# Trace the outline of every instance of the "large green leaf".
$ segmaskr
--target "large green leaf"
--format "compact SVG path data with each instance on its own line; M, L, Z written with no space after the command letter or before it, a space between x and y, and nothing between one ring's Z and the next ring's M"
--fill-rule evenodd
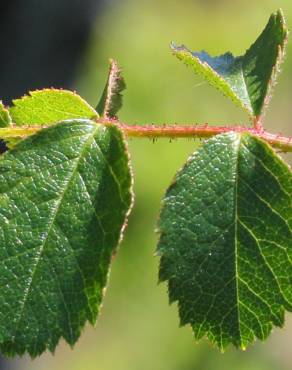
M207 52L192 52L184 46L178 46L172 45L172 49L174 54L187 65L191 66L195 72L204 76L207 81L233 100L237 104L245 109L253 119L258 120L263 113L264 107L268 104L271 94L271 90L275 82L277 72L284 53L284 49L288 33L282 11L280 9L277 13L272 14L265 29L256 41L243 56L235 57L229 52L218 57L211 57Z
M77 94L67 90L47 89L42 90L37 90L32 92L20 99L13 100L13 105L10 109L10 113L14 124L19 125L47 125L70 119L93 119L99 116L97 112L84 100Z
M95 324L107 279L111 257L117 247L131 203L131 177L126 149L122 135L117 127L99 125L87 120L64 122L43 130L24 140L0 159L0 349L5 354L10 355L28 352L33 357L48 349L53 352L61 336L72 346L76 341L86 321Z
M223 350L230 342L243 349L257 337L263 340L270 334L273 325L282 326L284 322L284 309L292 311L292 210L291 206L292 190L292 174L288 167L266 143L248 134L229 133L220 135L209 140L188 161L185 166L178 174L166 194L160 220L160 239L157 253L161 255L160 280L168 280L170 302L178 300L181 325L190 323L198 340L205 335Z
M110 67L107 82L97 108L99 115L105 118L115 118L117 113L122 106L122 92L126 87L125 82L122 76L120 68L115 60L110 60Z
M5 108L2 102L0 100L0 128L7 127L11 126L12 121L10 115L9 116L9 111Z

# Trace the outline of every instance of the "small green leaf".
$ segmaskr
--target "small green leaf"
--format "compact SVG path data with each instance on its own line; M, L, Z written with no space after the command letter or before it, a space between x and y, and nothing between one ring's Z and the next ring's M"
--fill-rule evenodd
M12 122L9 112L4 106L2 102L0 100L0 128L7 127L11 126Z
M122 92L126 87L123 77L122 77L120 68L115 60L110 60L110 68L107 82L100 101L97 107L97 111L99 115L105 118L115 118L117 113L122 106Z
M98 125L88 120L77 120L58 124L40 131L36 134L22 141L0 159L0 319L0 350L7 355L22 354L27 351L33 357L48 349L53 352L61 336L72 346L76 341L86 321L95 324L108 275L111 258L117 247L132 200L131 189L131 175L124 140L120 131L116 126Z
M168 280L170 302L178 301L181 324L191 324L197 340L205 335L222 350L230 343L243 349L257 337L262 340L266 339L270 333L273 325L284 326L284 310L292 311L292 237L291 233L292 219L292 174L288 167L266 143L248 134L227 133L217 136L206 142L187 162L185 166L178 174L166 194L159 224L160 234L158 253L161 257L160 266L160 281Z
M276 75L279 69L280 63L283 58L288 32L283 14L280 9L277 13L272 14L265 29L256 41L243 56L235 57L229 52L218 57L211 57L207 52L192 52L184 46L176 46L172 44L172 50L175 55L187 65L190 65L196 73L200 74L212 85L229 97L238 105L244 108L254 120L258 120L263 113L265 107L268 103L271 95L271 90L276 80Z
M75 93L65 90L45 89L43 90L30 92L30 94L20 99L13 100L13 105L10 109L10 113L14 124L19 126L24 125L47 125L56 123L61 121L73 119L93 119L99 116L97 113L88 103Z

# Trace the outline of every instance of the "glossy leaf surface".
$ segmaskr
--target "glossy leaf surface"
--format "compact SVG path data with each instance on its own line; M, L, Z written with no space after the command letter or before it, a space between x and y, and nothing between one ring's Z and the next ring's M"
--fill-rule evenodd
M99 125L87 120L62 123L43 130L21 142L0 158L0 351L8 355L28 353L33 357L48 349L53 352L61 336L71 345L75 344L86 321L95 324L106 283L112 254L116 251L131 203L131 177L126 149L121 132L114 126Z
M285 309L292 312L292 209L291 205L292 193L292 174L288 167L266 143L248 134L229 133L216 136L205 143L187 162L185 166L178 174L166 194L159 224L160 234L158 253L161 257L160 272L160 281L168 280L170 302L178 301L181 324L191 324L197 340L205 335L222 350L230 343L243 349L257 338L264 340L271 332L273 325L283 326Z

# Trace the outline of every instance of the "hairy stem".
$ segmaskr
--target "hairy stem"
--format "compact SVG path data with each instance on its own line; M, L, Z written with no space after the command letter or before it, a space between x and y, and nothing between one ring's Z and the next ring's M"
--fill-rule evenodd
M261 128L260 129L254 128L249 128L241 126L232 126L228 127L224 126L194 125L131 125L119 123L120 127L129 137L152 138L158 138L162 137L171 138L208 138L218 134L230 132L248 132L266 141L274 147L284 152L292 152L292 138L277 134L268 133Z
M111 124L118 125L125 133L128 137L147 138L180 138L208 138L218 134L230 132L248 132L264 140L274 147L284 152L292 152L292 137L286 137L280 134L274 134L264 131L262 127L254 128L239 126L210 126L206 124L204 125L173 125L169 124L159 125L131 125L120 122L116 120L111 120L99 119L96 123ZM23 138L33 134L45 126L14 126L7 128L0 128L0 138L8 140L11 138Z

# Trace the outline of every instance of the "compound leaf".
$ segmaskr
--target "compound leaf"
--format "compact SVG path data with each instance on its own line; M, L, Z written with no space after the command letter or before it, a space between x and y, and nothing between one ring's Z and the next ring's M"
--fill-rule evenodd
M0 100L0 128L7 127L11 126L12 122L9 112L4 106L2 102Z
M0 350L7 355L22 354L27 351L33 357L48 349L53 352L61 336L68 342L71 346L76 342L86 321L95 324L107 279L111 257L116 250L131 203L131 175L124 140L119 129L114 126L96 124L88 120L81 120L61 123L44 129L22 141L0 158L0 308Z
M110 67L109 72L108 79L101 98L99 103L97 107L97 111L99 115L105 118L115 118L117 113L122 106L122 92L126 87L124 80L122 76L121 71L116 61L111 59L110 62Z
M206 142L188 161L185 166L178 174L166 194L159 223L160 237L157 254L161 255L160 268L160 281L168 280L170 302L178 301L181 324L191 324L197 340L205 335L222 350L230 343L243 349L257 338L265 340L274 326L283 326L285 309L292 312L292 210L291 206L292 194L292 174L288 167L265 142L248 134L229 133L217 136Z
M47 125L56 123L61 121L75 119L93 119L98 117L97 112L84 100L80 96L73 92L65 90L49 89L44 89L42 90L37 90L32 92L20 99L13 100L13 105L10 109L10 113L14 124L19 126L24 125Z
M216 57L212 57L204 51L200 52L192 52L184 46L177 46L173 44L171 47L174 54L187 65L191 66L195 72L201 75L212 85L229 97L238 105L244 108L254 120L259 120L264 111L265 106L268 104L271 94L271 90L275 82L280 63L283 58L285 46L287 40L288 32L283 14L281 10L272 14L265 29L256 41L243 56L235 57L229 52L223 55Z

